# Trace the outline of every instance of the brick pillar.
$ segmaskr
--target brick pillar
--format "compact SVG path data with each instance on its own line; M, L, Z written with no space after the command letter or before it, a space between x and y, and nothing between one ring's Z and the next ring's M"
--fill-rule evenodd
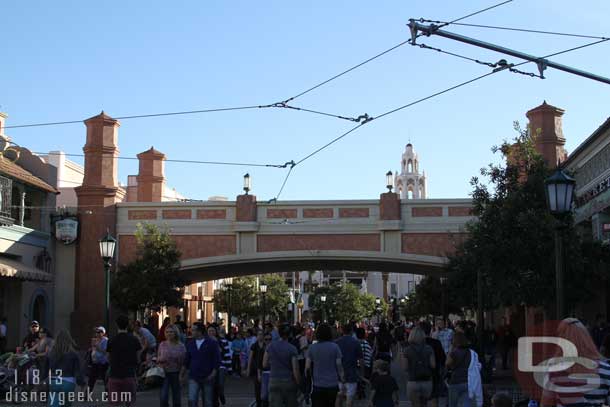
M160 202L163 200L165 179L164 176L164 165L165 155L151 147L150 149L137 155L139 162L139 172L137 178L137 202Z
M380 195L380 220L400 220L401 218L400 197L398 193L387 192Z
M118 170L117 161L118 152L117 143L119 122L102 113L84 121L87 129L86 143L83 149L85 156L85 171L82 185L75 188L78 201L78 212L80 224L79 238L76 249L75 298L75 310L72 315L72 335L80 346L88 346L93 327L104 324L105 314L105 275L103 263L100 254L98 241L105 235L107 230L115 237L116 213L115 203L119 200L120 194L117 177Z
M543 104L527 112L526 115L529 120L529 128L531 133L534 137L536 150L541 154L547 165L551 168L556 168L558 163L567 159L567 153L564 148L565 140L562 130L562 116L565 112L562 109L549 105L544 100Z
M257 207L256 196L252 195L238 195L236 202L236 221L241 222L256 222L257 218Z

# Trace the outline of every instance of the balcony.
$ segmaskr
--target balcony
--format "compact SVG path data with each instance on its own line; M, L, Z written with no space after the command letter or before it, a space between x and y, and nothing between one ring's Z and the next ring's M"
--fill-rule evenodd
M5 226L13 226L14 220L11 214L12 200L12 180L8 178L0 176L0 225Z

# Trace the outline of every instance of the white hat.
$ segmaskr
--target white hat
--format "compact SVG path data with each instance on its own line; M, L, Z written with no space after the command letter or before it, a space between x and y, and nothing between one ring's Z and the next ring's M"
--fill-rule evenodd
M98 326L100 327L96 327L95 330L97 332L101 331L103 335L104 334L106 333L106 332L105 328L102 326Z

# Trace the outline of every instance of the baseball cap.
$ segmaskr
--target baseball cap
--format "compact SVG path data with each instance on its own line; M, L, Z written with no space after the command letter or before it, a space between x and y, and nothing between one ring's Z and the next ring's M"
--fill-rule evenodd
M31 326L39 326L39 322L35 320L33 320L30 325Z
M96 327L95 330L96 332L100 332L104 334L106 333L106 331L104 327L102 326L98 326L100 327Z

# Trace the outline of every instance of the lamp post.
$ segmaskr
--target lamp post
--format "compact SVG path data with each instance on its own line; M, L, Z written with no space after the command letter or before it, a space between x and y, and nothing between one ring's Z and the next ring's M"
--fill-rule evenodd
M326 295L321 295L320 299L322 304L322 321L325 322L326 318L325 306L326 300Z
M268 287L266 284L260 284L259 288L262 296L263 308L263 324L266 320L266 295Z
M392 171L388 171L386 174L386 187L388 188L389 192L392 192L393 184Z
M556 314L557 319L562 319L565 315L564 292L564 285L563 276L564 272L563 239L562 232L565 227L565 220L567 216L571 211L575 183L574 179L566 174L559 168L554 174L545 181L547 203L549 210L557 220L555 230L555 257L556 291Z
M381 310L380 308L381 304L381 300L378 296L375 300L375 306L376 304L375 311L375 312L377 316L378 323L380 322L379 319L380 319L379 317Z
M107 234L99 241L100 251L101 256L104 263L105 277L105 324L107 330L109 328L110 316L110 272L111 262L114 256L115 249L116 245L116 240L107 230Z
M225 278L224 283L224 285L227 289L227 334L231 332L232 328L231 304L231 292L233 284L233 278Z
M251 189L251 179L249 173L246 173L243 178L243 190L244 190L246 195L248 195L248 194Z

